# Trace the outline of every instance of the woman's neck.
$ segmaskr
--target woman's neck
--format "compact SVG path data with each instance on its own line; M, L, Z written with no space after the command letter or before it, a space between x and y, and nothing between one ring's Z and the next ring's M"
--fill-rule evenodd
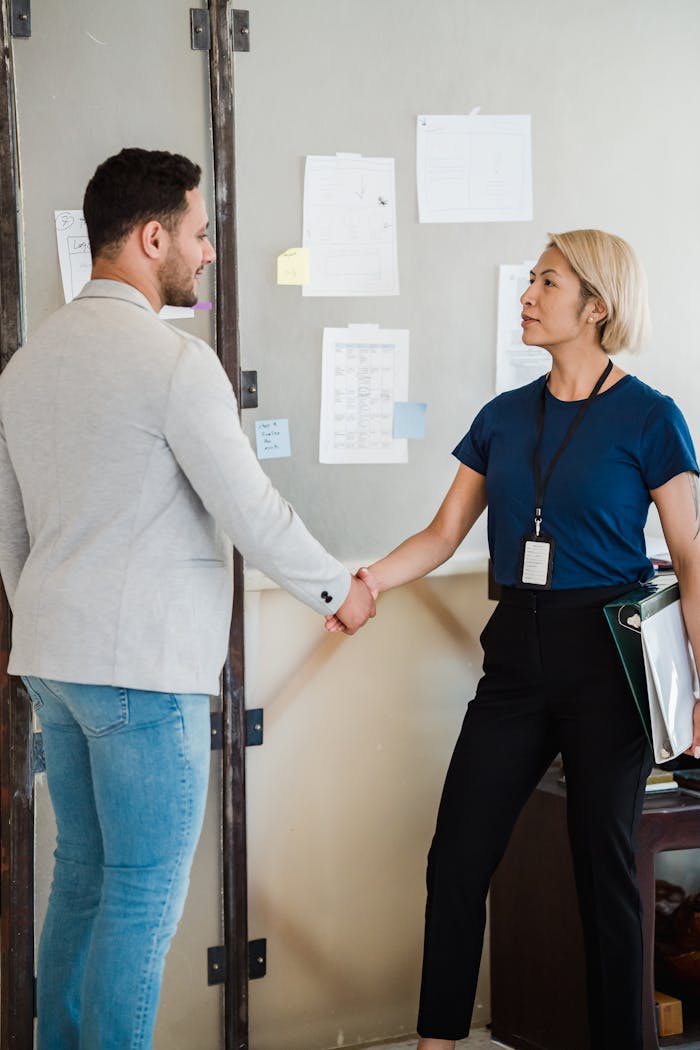
M563 401L575 401L587 398L609 362L608 356L600 346L587 350L564 354L554 351L552 355L552 367L548 381L548 388L552 395ZM600 391L606 390L621 378L624 373L614 365Z

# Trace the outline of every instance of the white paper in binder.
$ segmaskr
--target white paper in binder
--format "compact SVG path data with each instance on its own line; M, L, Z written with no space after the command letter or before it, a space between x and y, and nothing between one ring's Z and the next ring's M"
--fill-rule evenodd
M654 757L657 762L667 761L683 753L693 742L693 711L695 702L700 695L696 669L681 612L680 601L676 600L641 622L641 638L648 692Z

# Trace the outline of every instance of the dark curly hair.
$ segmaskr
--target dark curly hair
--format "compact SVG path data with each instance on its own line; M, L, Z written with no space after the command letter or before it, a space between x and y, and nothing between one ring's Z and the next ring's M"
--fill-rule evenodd
M164 151L151 151L139 148L125 148L99 165L87 186L84 197L83 208L93 259L100 254L113 254L137 225L154 220L158 221L171 232L176 228L187 207L186 192L198 186L201 176L201 168L184 156Z

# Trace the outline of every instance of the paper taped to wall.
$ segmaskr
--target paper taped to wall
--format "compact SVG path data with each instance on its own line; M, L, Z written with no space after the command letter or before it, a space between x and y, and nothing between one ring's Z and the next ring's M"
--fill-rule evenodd
M533 215L531 143L531 119L529 115L491 116L472 113L468 115L436 116L423 115L417 118L417 146L416 150L419 217L420 223L532 221Z
M383 296L399 294L396 225L394 160L390 158L373 158L339 155L335 156L308 156L306 160L304 190L303 245L309 250L310 280L303 288L303 296Z
M409 330L382 330L375 326L356 325L343 329L323 329L322 385L319 459L321 463L402 463L407 461L407 440L394 438L394 407L396 401L405 402L408 394Z

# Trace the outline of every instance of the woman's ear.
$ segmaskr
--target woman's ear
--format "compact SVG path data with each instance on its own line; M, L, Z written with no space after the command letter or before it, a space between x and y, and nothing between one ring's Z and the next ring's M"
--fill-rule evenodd
M604 302L597 298L592 300L588 303L586 308L587 312L587 321L597 325L607 319L608 311Z

